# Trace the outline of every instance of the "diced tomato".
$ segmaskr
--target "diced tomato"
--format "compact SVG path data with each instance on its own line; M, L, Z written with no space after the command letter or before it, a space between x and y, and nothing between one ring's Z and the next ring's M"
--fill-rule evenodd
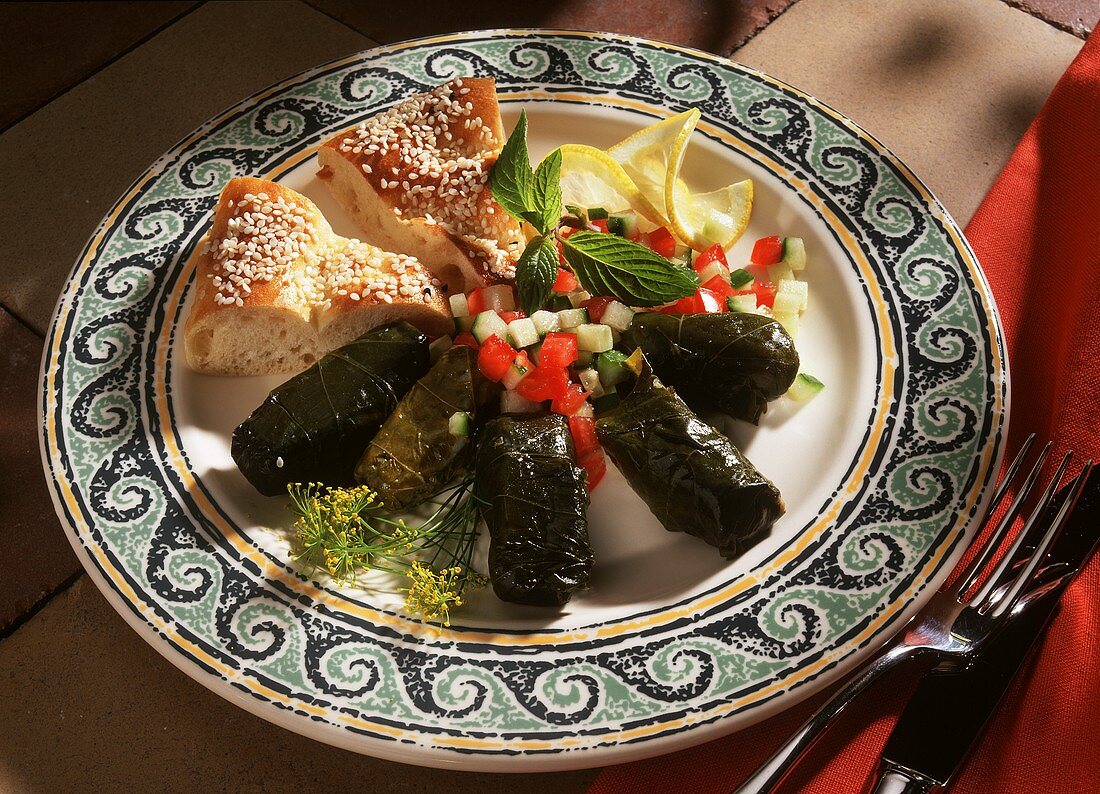
M601 232L608 233L608 224L606 219L600 219L596 220L591 220L590 224L595 227Z
M728 263L724 250L719 242L715 244L701 252L695 261L693 266L696 272L701 273L706 267L717 261L728 268Z
M769 281L770 278L767 270L767 266L751 264L742 269L751 274L755 281Z
M578 384L574 383L570 383L565 394L558 398L553 400L551 404L551 411L566 416L570 416L578 410L585 402L590 393L586 391Z
M600 446L595 429L595 419L591 417L570 416L568 421L578 459L594 450L599 450Z
M606 460L602 449L598 448L578 458L578 465L585 470L586 474L587 486L590 492L594 491L606 473Z
M564 396L568 390L570 383L567 369L563 367L556 367L539 364L516 386L516 392L526 399L535 402L541 402L547 400L555 400Z
M470 315L475 316L486 309L483 295L480 289L473 291L467 295L467 299Z
M458 346L465 345L475 350L479 350L479 344L474 336L469 332L462 332L455 336L453 340L453 345Z
M552 288L553 292L560 293L568 293L579 289L579 283L572 272L563 268L559 268L557 276ZM562 264L566 264L564 258L560 257Z
M776 285L770 281L755 280L752 285L752 290L756 295L758 304L772 308L774 303L777 289Z
M682 298L674 303L659 310L661 313L672 314L721 313L726 310L725 297L707 288L701 287L693 295Z
M494 334L488 337L481 345L478 355L478 367L480 372L491 381L499 382L504 376L517 355L517 351L502 339Z
M600 323L608 305L617 299L605 296L594 297L582 302L580 306L587 309L590 323Z
M675 254L676 246L676 240L666 227L660 227L645 235L644 244L652 250L662 256L669 258Z
M723 304L726 298L735 294L733 289L727 281L719 275L715 275L701 287L714 293Z
M548 332L545 337L539 352L539 363L543 366L561 368L567 367L578 359L578 350L577 337L573 334L562 332Z
M564 239L581 230L582 229L578 227L568 226L564 226L559 233L562 238Z
M781 237L777 236L770 236L758 239L755 243L751 257L752 264L766 266L778 263L782 257L783 247L783 242Z
M525 312L519 310L515 311L502 311L497 313L505 323L509 323L517 319L525 318L526 316Z

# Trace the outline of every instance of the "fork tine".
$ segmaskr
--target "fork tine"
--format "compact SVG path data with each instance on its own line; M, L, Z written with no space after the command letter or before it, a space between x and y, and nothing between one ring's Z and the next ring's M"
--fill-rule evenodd
M1009 509L986 539L978 552L957 579L954 589L957 594L965 593L977 580L979 572L983 570L992 558L1008 530L1017 517L1024 502L1029 495L1049 454L1052 444L1048 442L1030 471L1023 485L1014 499ZM1034 436L1028 438L1020 452L1014 460L994 496L994 500L986 514L986 520L997 508L1007 492L1012 479L1014 479L1030 447Z
M1041 519L1043 513L1049 505L1072 456L1072 452L1066 452L1057 471L1044 490L1039 503L1030 515L1024 525L983 585L968 601L987 609L990 605L990 597L1005 580L1012 577L1008 573L1019 550L1027 540L1037 522Z
M1048 549L1061 530L1084 488L1092 467L1092 461L1088 461L1078 475L1072 482L1072 490L1063 503L1055 519L1026 563L1016 576L1008 590L1000 601L988 613L991 618L995 619L999 618L1011 609L1030 583L1032 577L1045 556ZM1028 520L1030 525L1045 509L1050 499L1044 499L1043 503Z

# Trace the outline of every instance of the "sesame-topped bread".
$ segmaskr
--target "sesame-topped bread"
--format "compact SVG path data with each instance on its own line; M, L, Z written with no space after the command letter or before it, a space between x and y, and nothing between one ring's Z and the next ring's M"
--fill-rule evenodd
M460 78L413 97L327 141L319 150L320 178L325 181L334 196L364 231L365 238L386 248L413 254L440 278L446 292L467 291L488 284L512 281L524 238L520 225L493 200L488 187L488 176L505 140L492 78Z
M389 253L366 243L336 235L315 205L306 197L276 183L252 178L235 178L225 185L216 208L212 227L192 256L198 274L195 300L185 327L185 348L189 365L197 371L225 375L259 375L301 371L325 354L378 325L403 320L434 336L452 332L453 322L438 280L412 256Z

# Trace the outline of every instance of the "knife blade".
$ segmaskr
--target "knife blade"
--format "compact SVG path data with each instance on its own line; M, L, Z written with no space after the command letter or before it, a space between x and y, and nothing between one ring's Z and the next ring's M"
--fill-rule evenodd
M1097 520L1100 515L1100 471L1094 469L1060 536L1052 546L1032 597L1023 607L1016 606L1016 613L999 633L990 639L965 667L943 663L924 675L903 711L883 751L879 768L870 790L878 794L921 794L946 787L960 768L969 751L984 730L994 710L1055 613L1060 597L1076 572L1084 565L1098 544ZM1068 493L1064 488L1044 517L1049 523Z

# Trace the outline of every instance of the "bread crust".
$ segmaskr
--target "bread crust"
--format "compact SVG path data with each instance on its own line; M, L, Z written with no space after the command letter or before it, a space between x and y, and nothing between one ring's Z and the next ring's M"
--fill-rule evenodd
M417 96L326 141L318 150L319 177L362 230L365 238L383 247L410 253L426 264L444 284L447 291L467 291L484 285L514 281L515 263L525 241L519 224L492 199L487 180L505 139L492 78L462 78Z
M190 260L196 271L195 298L183 332L188 363L196 371L225 375L259 375L299 371L329 351L375 326L404 319L434 337L453 331L453 320L438 281L415 258L386 252L369 244L337 235L311 200L286 187L267 180L246 177L231 180L222 191L209 233L201 240Z

